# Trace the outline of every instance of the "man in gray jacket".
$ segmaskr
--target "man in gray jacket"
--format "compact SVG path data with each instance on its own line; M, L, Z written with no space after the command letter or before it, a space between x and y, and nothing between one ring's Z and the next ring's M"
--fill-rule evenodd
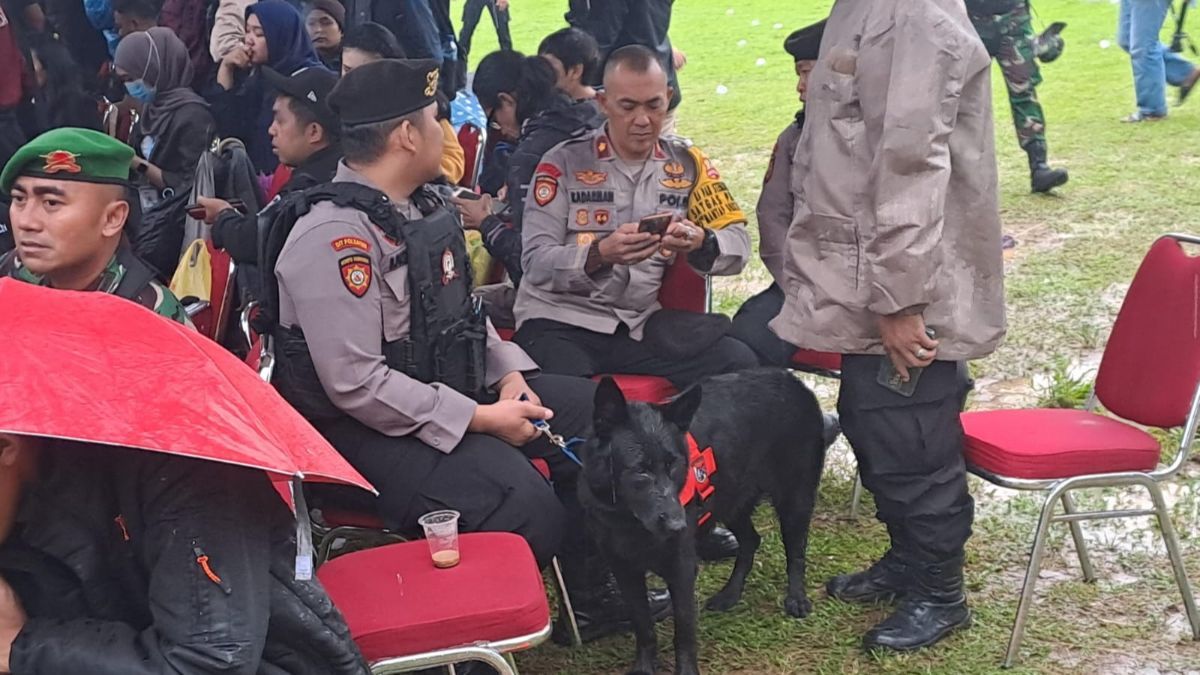
M910 650L932 645L971 620L963 590L963 556L973 517L973 502L967 488L959 413L967 388L964 362L991 354L1006 333L989 60L960 0L878 0L869 3L839 0L832 10L810 84L805 123L793 170L796 212L787 242L785 310L771 325L780 337L804 348L845 353L839 410L844 431L856 452L865 486L872 491L892 542L888 553L867 571L833 578L826 587L833 598L861 602L901 599L894 613L866 634L864 647Z

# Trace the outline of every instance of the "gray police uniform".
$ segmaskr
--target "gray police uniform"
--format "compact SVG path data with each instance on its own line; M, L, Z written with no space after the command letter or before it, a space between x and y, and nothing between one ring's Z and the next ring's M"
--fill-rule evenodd
M343 416L332 420L314 420L314 424L380 492L379 509L388 524L405 532L418 530L416 521L424 512L449 507L462 512L462 530L513 531L525 537L543 564L557 551L564 519L563 510L550 485L530 464L525 454L556 459L548 444L535 441L521 451L494 437L466 432L478 404L473 398L439 382L422 382L389 366L383 345L405 340L409 335L413 301L403 243L386 234L357 209L321 202L295 224L274 269L279 283L279 323L282 328L301 330L323 391ZM555 429L566 435L582 434L590 421L591 385L574 380L564 387L564 378L538 377L529 384L556 413ZM485 384L490 387L510 372L537 373L536 364L515 344L501 341L488 322ZM367 179L343 164L333 181L371 185ZM451 255L440 271L443 284L469 271L457 268ZM410 202L395 206L410 221L424 216Z
M784 305L783 273L787 234L793 217L794 197L791 187L792 162L802 130L804 115L800 111L795 121L781 133L772 152L756 211L759 229L759 256L774 281L767 289L745 301L734 317L731 334L752 348L763 366L789 367L796 347L774 335L767 324L778 315Z
M563 143L546 154L535 172L523 220L523 279L514 308L519 329L515 338L546 372L585 376L608 372L664 376L677 385L687 385L703 376L753 366L757 361L744 344L725 336L695 357L684 360L665 358L642 342L647 319L661 308L657 298L667 269L675 260L660 253L638 264L606 266L590 275L586 269L589 247L624 224L663 212L686 218L705 229L706 246L688 256L688 262L699 274L732 276L742 270L751 252L744 216L710 161L700 150L677 138L662 138L645 164L628 163L617 156L605 127Z

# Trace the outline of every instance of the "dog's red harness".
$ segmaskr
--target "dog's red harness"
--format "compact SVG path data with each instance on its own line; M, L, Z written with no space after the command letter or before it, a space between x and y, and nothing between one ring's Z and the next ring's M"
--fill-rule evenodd
M711 480L717 469L715 457L711 446L701 450L694 436L690 432L685 435L688 447L688 469L684 485L679 496L681 504L685 507L698 499L701 510L701 514L698 519L698 524L702 525L712 517L712 511L707 502L715 490Z

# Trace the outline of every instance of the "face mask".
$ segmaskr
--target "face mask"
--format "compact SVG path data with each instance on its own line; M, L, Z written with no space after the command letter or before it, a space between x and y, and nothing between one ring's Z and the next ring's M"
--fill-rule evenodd
M144 79L148 73L151 63L158 60L157 47L150 35L146 32L141 32L150 43L150 50L146 65L140 78L134 81L125 83L125 87L130 96L141 103L146 104L152 102L156 94L156 87L147 86Z
M155 89L147 86L143 80L132 81L125 83L125 88L131 97L144 104L152 102L155 97L156 93Z

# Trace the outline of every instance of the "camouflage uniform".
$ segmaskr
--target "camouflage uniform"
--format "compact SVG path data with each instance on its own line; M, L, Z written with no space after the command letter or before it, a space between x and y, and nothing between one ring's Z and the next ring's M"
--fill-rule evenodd
M156 281L152 280L138 289L136 297L130 299L162 316L182 324L192 326L184 307L171 291ZM97 280L90 286L89 290L110 294L114 294L124 279L128 270L126 264L121 261L122 256L120 251L115 254ZM49 286L49 281L45 278L35 274L21 264L15 250L0 258L0 278L9 277L40 286Z
M1036 88L1042 81L1035 53L1035 34L1026 0L965 0L971 21L990 55L998 61L1007 87L1014 123L1020 146L1028 152L1033 143L1045 148L1045 119L1042 107L1037 97Z

